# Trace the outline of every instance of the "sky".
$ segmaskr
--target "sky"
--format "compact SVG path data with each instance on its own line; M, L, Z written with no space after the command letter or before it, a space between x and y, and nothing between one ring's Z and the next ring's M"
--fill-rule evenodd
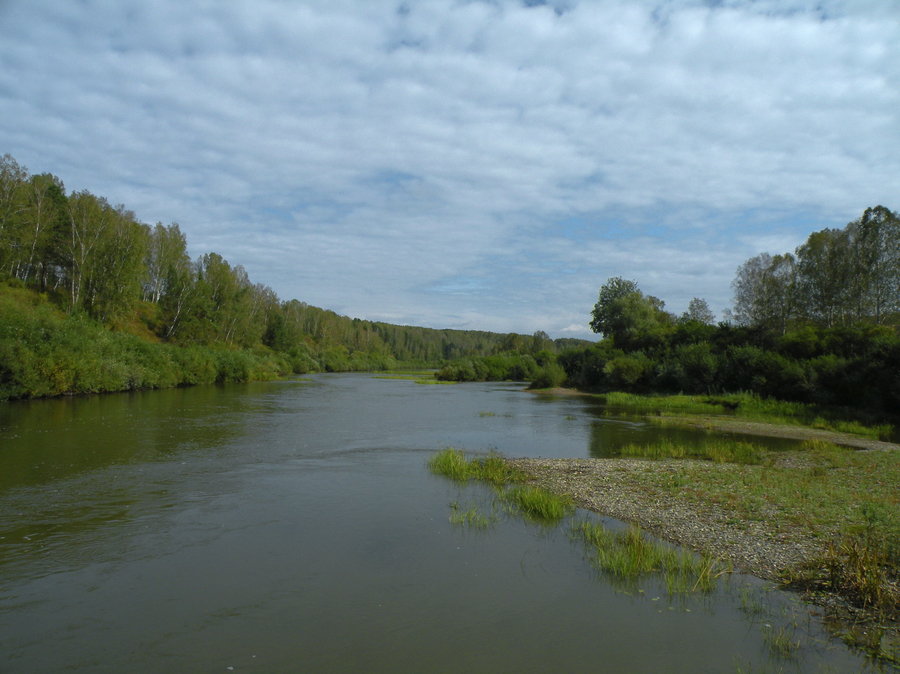
M896 0L406 0L0 0L0 154L9 153L33 174L48 172L61 177L69 193L82 189L133 210L142 223L180 223L194 257L214 250L286 299L296 299L349 316L409 325L590 338L588 323L600 286L615 275L633 280L678 315L693 297L704 298L720 319L733 301L731 284L738 266L755 254L792 252L813 230L844 226L872 205L900 210L900 1Z

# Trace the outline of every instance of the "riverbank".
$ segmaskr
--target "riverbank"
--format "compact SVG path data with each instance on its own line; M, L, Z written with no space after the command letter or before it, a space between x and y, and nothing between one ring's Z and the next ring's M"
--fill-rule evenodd
M867 533L897 542L896 485L900 483L900 455L895 451L859 451L816 442L801 450L774 454L763 466L680 459L649 460L622 458L560 459L507 459L509 465L527 475L530 481L552 492L572 498L578 507L636 524L659 537L730 562L735 568L778 583L807 590L808 596L845 620L845 637L848 623L862 624L880 636L875 643L861 646L889 661L896 661L900 634L896 599L900 598L896 558L879 579L881 602L876 606L871 598L861 597L851 586L843 586L824 569L833 571L842 540Z
M874 421L867 413L844 408L824 408L814 405L766 398L744 393L717 395L637 395L618 392L602 393L585 392L578 389L557 387L546 389L529 389L530 393L557 396L578 396L595 400L616 413L640 415L655 423L705 429L720 432L808 440L820 440L834 444L862 449L888 449L897 447L895 429L897 418L892 419L893 425L882 418Z

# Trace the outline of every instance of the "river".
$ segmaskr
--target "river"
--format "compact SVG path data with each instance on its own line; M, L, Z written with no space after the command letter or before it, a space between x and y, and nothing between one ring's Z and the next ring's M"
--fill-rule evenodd
M496 451L511 456L600 456L612 444L674 432L631 419L606 417L589 399L533 395L516 384L419 385L411 381L353 374L313 376L299 380L0 404L0 672L522 672L573 671L652 672L865 671L865 660L828 636L797 598L735 573L710 594L668 597L660 580L649 578L636 587L620 587L598 574L564 523L554 527L536 525L497 508L490 488L476 484L460 485L429 473L425 464L435 451L452 446L474 454ZM482 530L450 522L451 503L492 513L492 525ZM773 634L798 642L789 654L779 653ZM703 433L680 431L700 442ZM573 518L602 519L580 511Z

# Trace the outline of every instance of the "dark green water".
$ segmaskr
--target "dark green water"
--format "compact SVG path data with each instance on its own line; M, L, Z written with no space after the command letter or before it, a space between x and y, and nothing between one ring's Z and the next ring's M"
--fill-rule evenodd
M491 512L493 492L479 485L461 486L427 473L426 462L433 452L450 445L474 453L498 451L512 456L602 456L615 443L641 441L672 431L626 420L604 419L583 399L534 396L513 385L426 386L359 375L332 375L291 382L186 389L0 405L0 672L548 672L613 672L864 671L865 661L825 635L796 599L743 576L731 577L713 595L670 599L656 578L628 588L614 587L593 569L564 525L547 529L500 512L494 525L483 531L449 523L450 502ZM777 630L801 643L787 659L773 653L771 635Z

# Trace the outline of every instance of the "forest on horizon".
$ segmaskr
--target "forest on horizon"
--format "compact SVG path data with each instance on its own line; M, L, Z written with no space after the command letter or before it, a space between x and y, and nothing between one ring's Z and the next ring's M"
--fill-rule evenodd
M0 398L45 396L63 393L151 388L214 381L239 381L315 371L379 370L399 367L434 367L453 359L509 353L525 354L554 353L568 346L584 344L583 340L551 339L542 331L527 335L404 326L343 316L295 299L282 301L270 287L251 281L245 270L212 251L192 260L187 251L187 238L177 223L147 225L123 205L115 206L86 190L67 194L62 179L48 173L32 175L7 153L0 162Z
M900 409L900 218L884 206L871 207L844 228L815 231L794 253L760 254L740 265L732 285L736 303L725 321L717 323L705 300L695 297L681 317L667 312L663 300L643 293L636 281L615 277L603 284L589 326L603 337L599 342L551 338L542 331L527 335L401 326L346 317L295 299L282 301L271 288L251 281L245 270L212 251L192 260L179 224L147 226L132 212L84 190L67 194L62 180L51 174L31 175L7 153L0 160L0 399L270 378L293 373L443 366L438 376L453 380L518 379L552 387L566 383L585 389L648 392L696 392L747 391L764 396L869 409L889 415Z

